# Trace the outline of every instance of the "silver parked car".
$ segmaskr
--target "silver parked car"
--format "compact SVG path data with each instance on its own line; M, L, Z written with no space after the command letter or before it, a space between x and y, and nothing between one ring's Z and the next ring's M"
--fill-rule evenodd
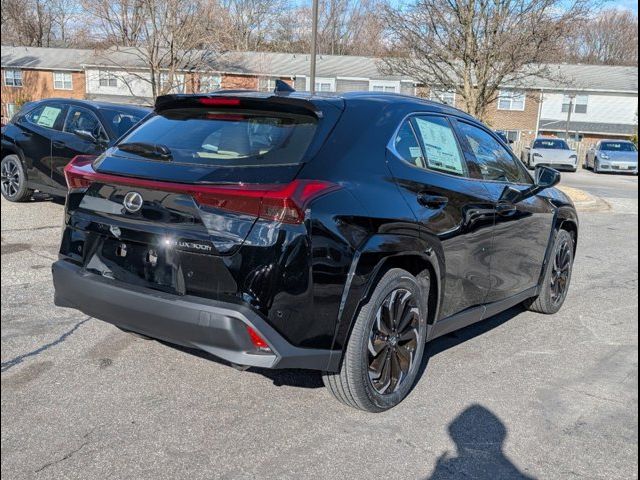
M618 140L601 140L587 152L584 167L587 169L592 169L595 173L612 172L617 172L632 173L638 176L638 150L635 144L630 141Z
M522 155L522 160L530 169L534 169L539 165L549 166L556 169L568 170L574 172L577 170L578 161L577 152L571 149L567 142L563 139L555 138L540 137L535 139L531 147L525 148Z

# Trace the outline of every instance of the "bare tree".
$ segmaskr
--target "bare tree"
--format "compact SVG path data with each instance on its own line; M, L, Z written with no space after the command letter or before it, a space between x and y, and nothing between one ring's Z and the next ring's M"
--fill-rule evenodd
M53 30L53 16L50 2L46 0L2 0L1 4L2 16L2 39L3 43L11 43L28 46L49 47L54 39Z
M638 65L638 16L628 11L622 11L613 9L603 11L576 26L575 32L566 44L566 60L574 62L611 65Z
M554 58L554 54L561 49L561 41L569 35L571 23L585 18L589 11L587 0L460 0L419 0L410 6L400 8L386 7L385 16L396 56L385 60L386 69L409 76L421 83L434 88L455 91L463 102L466 112L483 119L489 105L496 101L501 87L507 84L516 87L532 77L547 76L551 74L543 64Z
M133 84L148 83L153 97L184 88L188 80L186 76L194 72L206 71L219 51L218 32L219 13L207 0L193 0L187 3L177 0L99 0L86 3L85 7L97 21L97 26L105 39L103 46L97 53L102 62L122 72L120 79L134 95Z

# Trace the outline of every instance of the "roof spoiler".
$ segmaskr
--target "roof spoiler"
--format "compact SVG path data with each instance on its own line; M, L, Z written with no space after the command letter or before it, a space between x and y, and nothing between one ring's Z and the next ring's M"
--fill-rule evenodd
M158 96L155 102L154 111L159 112L173 109L194 108L238 109L279 111L285 113L305 115L311 114L317 118L322 118L322 110L310 100L272 93L248 91L234 91L232 92L219 92L208 94L173 94Z

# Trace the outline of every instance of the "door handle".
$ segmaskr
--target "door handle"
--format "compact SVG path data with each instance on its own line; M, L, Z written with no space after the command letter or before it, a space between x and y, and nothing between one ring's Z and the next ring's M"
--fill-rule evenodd
M506 202L502 202L497 204L496 209L497 214L501 216L510 216L516 213L517 211L517 207L515 204Z
M53 141L52 143L54 147L59 148L65 148L66 146L66 144L64 142L60 141Z
M436 209L442 208L446 206L449 200L448 198L443 196L431 195L425 193L421 193L417 195L417 200L419 204L425 207Z

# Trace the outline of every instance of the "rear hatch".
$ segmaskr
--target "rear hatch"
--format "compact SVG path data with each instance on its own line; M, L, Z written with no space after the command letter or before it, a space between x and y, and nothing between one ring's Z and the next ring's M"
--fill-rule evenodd
M61 253L80 262L90 271L122 281L176 293L192 293L208 296L237 290L230 266L233 255L243 244L258 219L277 225L303 223L304 202L327 186L319 182L295 179L301 167L315 155L335 125L342 111L341 100L321 100L254 94L201 96L167 96L158 98L154 115L98 158L76 158L65 170L69 187L67 227Z

